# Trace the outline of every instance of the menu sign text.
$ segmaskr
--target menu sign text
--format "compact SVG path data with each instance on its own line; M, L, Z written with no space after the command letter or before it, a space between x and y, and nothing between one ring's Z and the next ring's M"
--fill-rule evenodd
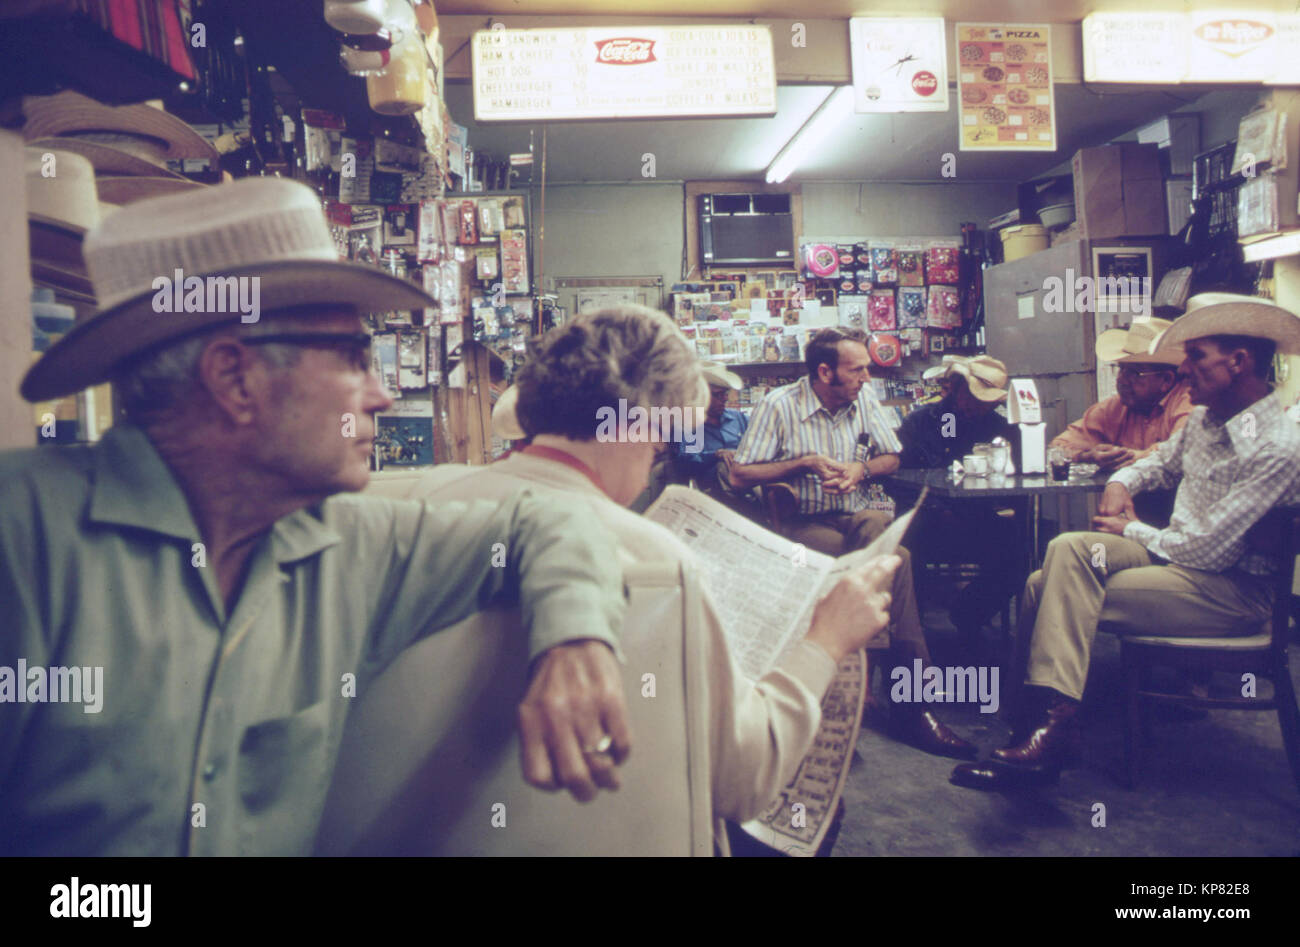
M747 115L764 116L776 113L776 76L770 27L754 25L649 27L629 26L569 29L485 30L474 33L472 61L476 121L529 121Z

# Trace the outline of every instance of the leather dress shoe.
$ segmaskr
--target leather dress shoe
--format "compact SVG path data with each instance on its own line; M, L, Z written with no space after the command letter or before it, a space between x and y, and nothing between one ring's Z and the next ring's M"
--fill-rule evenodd
M961 787L990 791L1028 789L1051 784L1056 782L1059 770L1029 770L1004 766L992 761L974 763L962 763L955 767L950 777L950 783Z
M993 752L993 758L996 762L1013 767L1032 770L1058 770L1063 766L1072 761L1078 753L1081 737L1077 716L1081 705L1076 702L1062 699L1050 705L1045 719L1020 742Z
M931 711L904 711L896 704L891 715L890 728L892 735L896 738L926 752L936 755L959 759L975 759L978 754L975 746L959 736L942 722Z

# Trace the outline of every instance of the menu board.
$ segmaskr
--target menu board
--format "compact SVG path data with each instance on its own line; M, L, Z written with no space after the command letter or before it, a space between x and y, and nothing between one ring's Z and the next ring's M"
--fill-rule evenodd
M1257 10L1249 12L1210 9L1186 13L1092 13L1083 19L1084 80L1091 82L1147 82L1173 84L1184 82L1262 82L1269 84L1293 85L1300 82L1300 16Z
M1182 14L1150 13L1093 13L1084 18L1082 27L1085 81L1179 83L1187 70L1187 47Z
M861 113L923 111L948 111L949 105L946 44L943 18L856 17L850 19L850 34L855 111Z
M1056 151L1055 116L1051 66L1050 27L1046 25L1018 25L960 24L956 26L961 151Z
M562 29L482 30L472 36L475 121L543 121L617 118L770 115L776 114L776 79L771 28L759 25L693 26L659 27L627 26Z

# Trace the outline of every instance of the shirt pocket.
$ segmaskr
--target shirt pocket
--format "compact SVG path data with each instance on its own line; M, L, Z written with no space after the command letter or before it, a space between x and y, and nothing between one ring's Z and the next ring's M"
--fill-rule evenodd
M251 814L266 809L278 800L288 798L305 799L321 794L328 782L330 761L331 699L326 699L292 715L260 722L246 728L240 744L237 785L241 800Z

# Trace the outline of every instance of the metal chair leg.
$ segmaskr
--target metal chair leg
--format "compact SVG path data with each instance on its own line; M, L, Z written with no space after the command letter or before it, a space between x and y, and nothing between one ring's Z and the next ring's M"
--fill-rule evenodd
M1274 685L1275 702L1281 731L1285 748L1297 789L1300 789L1300 708L1297 704L1297 699L1284 653L1282 664L1275 668Z
M1143 733L1142 709L1139 694L1142 676L1142 668L1131 655L1125 654L1122 658L1124 674L1125 707L1126 723L1124 729L1124 743L1127 781L1129 790L1136 790L1138 767L1138 761Z

